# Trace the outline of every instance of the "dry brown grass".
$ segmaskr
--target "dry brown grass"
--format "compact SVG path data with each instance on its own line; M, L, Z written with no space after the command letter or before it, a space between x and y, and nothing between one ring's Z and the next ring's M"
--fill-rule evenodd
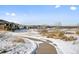
M8 31L4 30L0 29L0 32L6 32Z
M39 31L41 35L46 36L47 36L48 32L48 30L44 29Z
M22 38L18 37L17 36L15 40L13 40L13 42L20 43L25 43L25 42Z
M58 30L54 30L51 32L46 31L48 30L42 30L41 34L44 36L46 36L48 38L60 39L66 41L72 41L77 39L72 36L69 37L65 36L63 31Z
M79 30L78 31L77 29L76 34L79 35Z
M62 32L49 32L47 37L50 38L61 39L61 37L65 36L64 35L64 33Z
M73 41L78 39L72 36L66 37L68 36L65 36L61 38L62 40L67 41Z

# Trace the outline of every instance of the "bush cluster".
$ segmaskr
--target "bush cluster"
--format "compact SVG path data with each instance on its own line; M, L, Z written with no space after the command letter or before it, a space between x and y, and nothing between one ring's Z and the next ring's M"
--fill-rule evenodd
M50 32L49 33L47 29L46 31L45 29L41 31L41 33L42 35L48 37L46 38L51 38L60 39L66 41L72 41L77 39L72 36L69 37L65 36L63 31L58 30L54 30Z

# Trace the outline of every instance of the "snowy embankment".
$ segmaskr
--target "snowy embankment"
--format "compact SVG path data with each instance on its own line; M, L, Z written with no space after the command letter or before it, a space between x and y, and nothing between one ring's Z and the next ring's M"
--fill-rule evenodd
M29 38L33 38L34 39L43 41L48 43L56 47L57 52L60 54L79 54L79 38L78 36L76 41L65 41L58 39L48 38L41 36L37 33L32 32L34 33L32 33L31 31L30 36L29 33L24 33L23 32L21 36ZM27 35L25 34L29 34Z
M36 43L34 41L27 39L19 37L21 38L18 38L16 34L12 32L0 32L0 54L28 54L35 53L35 51L37 47ZM20 39L21 41L17 41L17 39ZM22 39L23 40L21 40L21 39Z

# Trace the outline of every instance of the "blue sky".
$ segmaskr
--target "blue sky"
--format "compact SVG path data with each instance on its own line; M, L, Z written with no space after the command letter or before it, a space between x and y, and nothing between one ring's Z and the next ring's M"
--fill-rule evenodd
M79 6L64 5L0 5L0 19L8 20L9 21L18 23L22 24L33 25L31 24L36 25L42 24L43 26L44 24L49 25L53 25L60 22L64 25L74 25L79 23Z

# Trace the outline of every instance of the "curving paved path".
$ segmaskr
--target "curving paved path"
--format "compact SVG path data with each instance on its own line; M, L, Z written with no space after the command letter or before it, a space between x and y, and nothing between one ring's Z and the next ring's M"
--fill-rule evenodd
M40 43L38 48L37 49L36 54L57 54L56 48L53 46L49 44L44 42L45 43Z
M30 36L26 35L28 36L24 35L21 35L21 37L30 39L30 40L43 42L44 43L40 43L38 47L39 48L37 48L35 53L38 54L57 54L56 48L50 44L48 44L52 42L45 40L40 40L40 38L35 38L37 37L33 38L35 37L31 37L31 34Z
M55 46L54 46L48 43L52 43L50 41L46 42L48 41L43 41L35 38L27 37L22 37L24 38L28 38L28 39L36 42L37 41L42 42L44 43L40 43L38 47L37 46L36 50L34 54L57 54L57 50L56 50Z
M38 40L35 38L27 37L23 37L26 38L27 38L34 41L40 41L44 43L40 43L37 49L36 50L36 54L57 54L56 48L48 43L48 42L43 41L38 39Z

